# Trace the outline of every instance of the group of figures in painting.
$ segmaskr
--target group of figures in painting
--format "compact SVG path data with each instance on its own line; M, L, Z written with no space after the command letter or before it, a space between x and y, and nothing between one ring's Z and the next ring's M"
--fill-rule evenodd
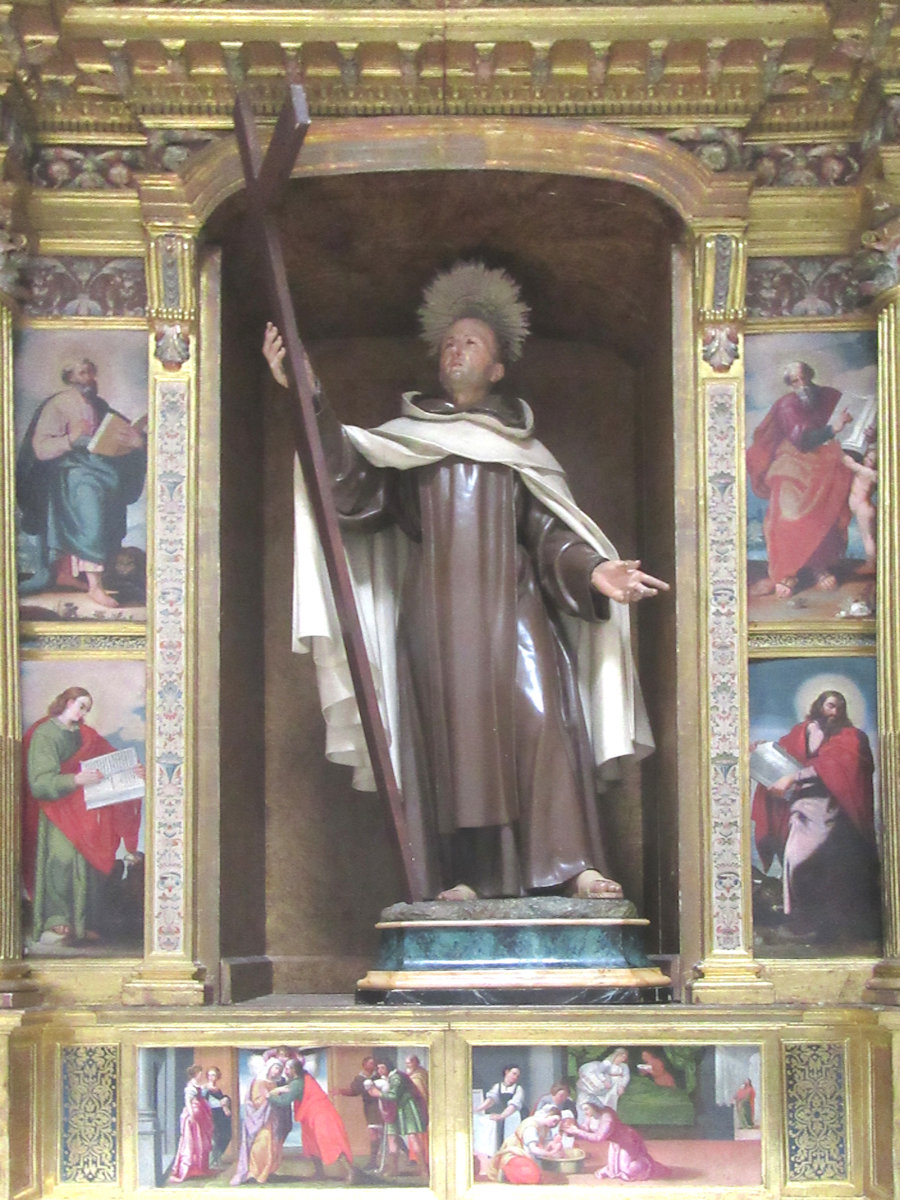
M814 629L818 621L872 616L875 604L875 531L877 475L874 336L867 331L754 335L746 339L749 611L751 621ZM143 333L25 330L15 347L20 616L73 622L146 615L146 341ZM751 664L752 816L754 831L754 912L757 949L776 955L878 952L880 920L874 757L874 662L868 657L758 661ZM29 953L139 952L142 931L144 682L140 663L33 658L23 654L24 771L24 886ZM108 785L114 766L122 786Z
M761 1053L756 1045L641 1045L613 1046L540 1045L472 1048L471 1172L474 1181L517 1185L665 1181L685 1185L759 1185L762 1177L760 1106ZM261 1050L220 1047L141 1049L139 1067L143 1111L138 1143L140 1185L216 1184L422 1186L429 1182L429 1055L426 1047L337 1045L304 1049L284 1045Z
M222 1049L214 1051L142 1051L140 1068L156 1114L153 1135L140 1149L140 1183L173 1184L203 1180L221 1184L338 1183L358 1185L421 1184L429 1179L429 1076L426 1049L340 1047L305 1049L283 1045L259 1051ZM183 1071L183 1104L176 1104ZM214 1065L205 1065L213 1052L217 1057ZM185 1058L194 1058L186 1068L180 1067Z
M628 1183L662 1179L681 1183L758 1182L760 1175L760 1129L758 1119L759 1053L756 1047L622 1046L602 1049L597 1047L476 1049L473 1058L474 1081L489 1079L492 1065L505 1055L491 1087L474 1087L474 1178L516 1184L575 1183L587 1178Z

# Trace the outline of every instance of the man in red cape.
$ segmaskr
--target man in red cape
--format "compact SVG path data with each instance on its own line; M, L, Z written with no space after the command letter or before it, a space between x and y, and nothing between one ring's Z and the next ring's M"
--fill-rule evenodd
M85 688L71 687L55 698L48 708L48 715L31 726L24 736L23 805L23 871L25 890L33 905L33 940L51 943L68 943L100 940L93 927L102 880L112 872L120 844L124 840L127 859L136 862L141 816L141 799L90 810L86 808L83 786L100 781L100 771L82 769L84 761L113 751L114 747L83 720L92 707L92 698Z
M846 408L833 418L841 394L838 390L813 384L814 369L805 362L794 362L786 367L783 380L793 389L778 399L756 429L746 455L749 484L756 495L769 502L763 522L768 561L768 575L752 586L751 595L774 594L783 599L792 595L799 585L801 572L811 574L818 589L829 591L837 586L834 567L845 555L850 514L848 499L853 476L844 459L837 435L853 418Z
M347 1183L359 1182L359 1173L353 1165L353 1153L343 1121L330 1098L315 1078L305 1070L303 1058L289 1058L285 1064L287 1083L276 1088L269 1095L269 1104L276 1107L292 1107L294 1120L300 1125L303 1156L311 1159L315 1169L315 1179L325 1179L324 1166L339 1163Z
M805 720L793 727L778 743L801 765L791 774L786 774L771 787L757 786L752 807L756 844L766 870L777 855L782 861L784 910L790 928L801 937L830 942L877 939L881 931L877 849L874 829L873 758L867 734L849 721L845 696L834 690L822 692L813 703Z

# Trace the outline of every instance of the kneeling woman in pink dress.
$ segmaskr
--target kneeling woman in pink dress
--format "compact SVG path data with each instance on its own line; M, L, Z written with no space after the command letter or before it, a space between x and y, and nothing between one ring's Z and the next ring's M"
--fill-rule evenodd
M669 1168L653 1159L642 1137L635 1129L621 1121L614 1109L587 1100L582 1106L586 1113L582 1123L566 1122L565 1132L579 1140L595 1143L607 1142L607 1164L594 1172L597 1178L620 1179L626 1181L641 1181L669 1176Z

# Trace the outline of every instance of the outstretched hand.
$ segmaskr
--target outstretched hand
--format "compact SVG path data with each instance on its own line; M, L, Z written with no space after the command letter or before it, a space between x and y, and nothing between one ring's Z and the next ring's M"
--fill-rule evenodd
M670 591L670 584L640 571L640 560L607 560L596 567L591 574L591 584L600 593L622 604L631 604L649 596L655 596L661 591Z
M284 360L286 351L280 331L269 321L266 326L262 350L274 379L286 389L289 385L284 366Z

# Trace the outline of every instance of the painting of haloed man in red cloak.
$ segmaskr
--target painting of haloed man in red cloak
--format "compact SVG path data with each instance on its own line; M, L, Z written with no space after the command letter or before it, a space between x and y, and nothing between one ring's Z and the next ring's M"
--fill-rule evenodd
M881 949L881 912L879 866L879 824L876 798L875 661L869 658L830 657L752 662L750 674L754 929L757 953L778 957L857 955L879 956Z
M747 400L746 465L748 508L748 613L753 621L816 621L872 617L875 609L876 540L878 466L876 380L876 336L871 330L804 333L752 334L746 338L746 378Z

